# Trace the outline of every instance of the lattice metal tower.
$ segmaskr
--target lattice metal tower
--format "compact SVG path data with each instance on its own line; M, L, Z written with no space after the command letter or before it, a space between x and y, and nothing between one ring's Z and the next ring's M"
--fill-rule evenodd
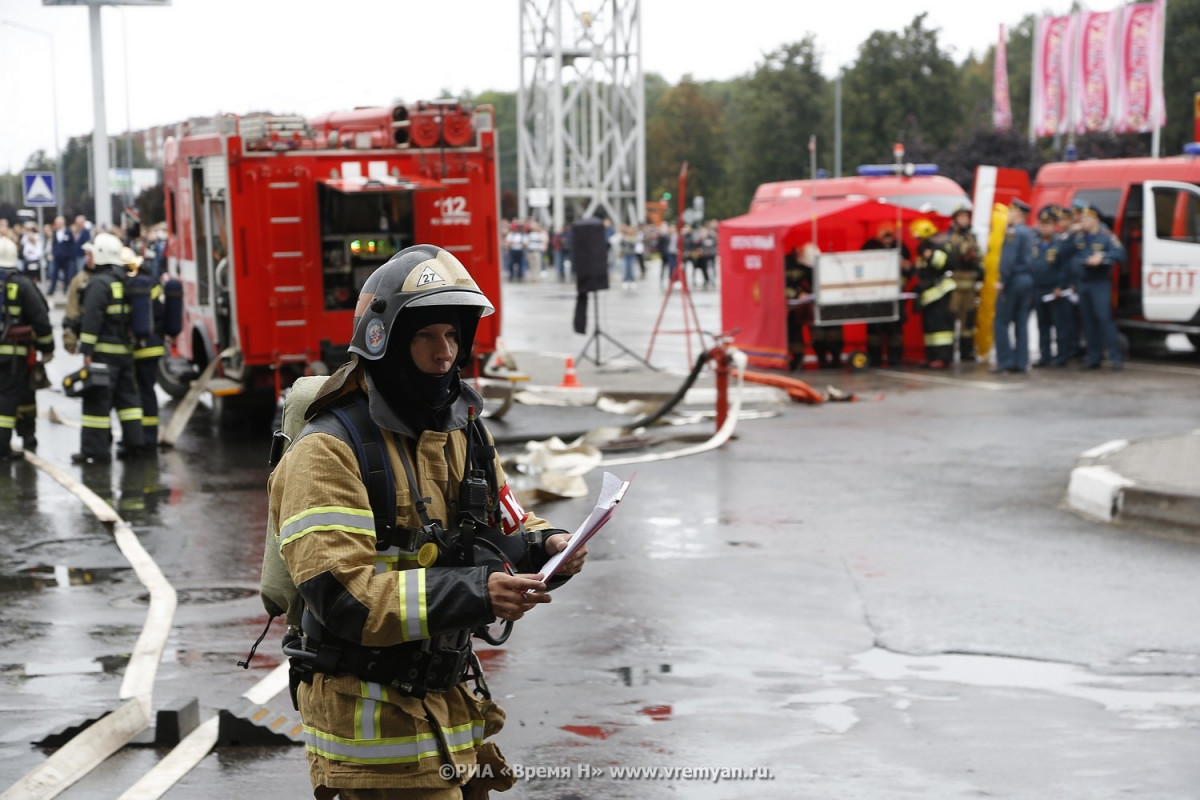
M644 79L642 70L640 0L520 0L521 62L518 102L518 194L520 213L556 227L590 215L600 208L615 222L635 224L644 218L646 191Z

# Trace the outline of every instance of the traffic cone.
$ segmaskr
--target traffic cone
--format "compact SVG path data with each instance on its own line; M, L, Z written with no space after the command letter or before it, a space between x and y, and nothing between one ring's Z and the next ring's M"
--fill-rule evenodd
M559 388L583 388L577 379L574 361L572 357L567 357L566 362L564 375L562 381L559 385Z

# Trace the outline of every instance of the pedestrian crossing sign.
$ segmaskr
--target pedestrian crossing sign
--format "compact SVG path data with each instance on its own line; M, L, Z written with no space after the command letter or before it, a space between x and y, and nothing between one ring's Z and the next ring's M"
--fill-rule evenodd
M24 204L28 206L53 206L57 205L55 190L54 174L46 172L27 172L22 174L24 190Z

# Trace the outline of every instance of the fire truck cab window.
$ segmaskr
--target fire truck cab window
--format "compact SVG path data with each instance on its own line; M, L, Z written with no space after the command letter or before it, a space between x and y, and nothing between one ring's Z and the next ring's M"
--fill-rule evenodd
M414 243L413 195L411 191L365 191L348 193L319 183L318 195L322 249L324 306L326 310L353 309L362 285L370 274L398 251Z
M1182 191L1174 188L1158 187L1153 190L1155 210L1156 236L1161 239L1193 243L1200 241L1198 229L1200 222L1200 196L1193 192Z

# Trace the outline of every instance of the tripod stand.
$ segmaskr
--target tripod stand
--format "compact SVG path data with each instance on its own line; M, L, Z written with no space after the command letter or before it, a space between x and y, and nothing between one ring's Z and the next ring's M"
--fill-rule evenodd
M598 291L592 291L594 325L593 331L585 342L576 360L582 362L585 358L590 358L595 365L600 366L607 362L601 360L601 340L603 339L651 369L656 369L646 360L613 337L602 330L599 310ZM590 357L585 355L590 345L594 346L595 355Z

